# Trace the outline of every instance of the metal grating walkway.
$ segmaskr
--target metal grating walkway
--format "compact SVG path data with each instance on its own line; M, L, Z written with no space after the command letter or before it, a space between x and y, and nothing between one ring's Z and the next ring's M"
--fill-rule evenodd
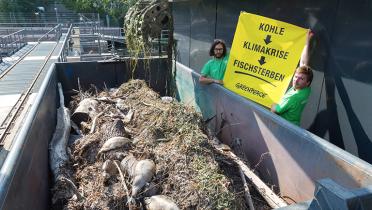
M58 61L59 54L64 45L66 34L63 34L60 38L60 42L47 42L33 43L37 46L31 51L8 71L1 72L0 79L0 132L2 139L0 144L4 145L3 139L4 135L12 135L13 131L5 132L12 123L16 128L19 123L14 124L17 117L23 113L17 114L19 109L23 110L27 112L28 107L33 100L31 96L38 92L44 78L48 70L53 63ZM24 100L28 101L26 104L22 105ZM29 95L31 100L29 101L28 100ZM18 130L17 127L14 131Z
M58 58L58 54L60 50L63 46L63 42L61 41L59 43L53 42L42 42L29 54L22 60L2 78L0 80L0 95L19 94L25 91L29 87L46 60L47 56L51 53L55 46L57 44L57 45L52 55L45 65L39 78L38 79L37 83L34 87L32 92L37 92L39 87L40 82L42 81L46 72L49 68L52 63L57 62ZM61 40L65 38L62 35Z

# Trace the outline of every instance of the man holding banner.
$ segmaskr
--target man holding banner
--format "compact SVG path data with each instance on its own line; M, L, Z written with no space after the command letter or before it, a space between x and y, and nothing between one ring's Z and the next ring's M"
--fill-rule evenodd
M310 86L313 78L313 74L311 68L305 65L297 68L292 81L292 86L286 93L283 97L279 104L272 104L271 111L279 115L290 122L299 126L302 112L308 100L311 91Z
M209 60L203 67L201 71L201 75L198 81L202 84L210 84L212 83L223 84L223 80L227 64L228 58L225 42L222 40L218 39L216 40L215 40L210 49L209 54L211 56L213 56L213 59Z
M309 31L307 37L307 41L305 46L301 55L300 66L296 70L292 80L292 86L286 93L278 104L274 103L271 107L271 111L279 115L290 122L299 126L302 112L307 102L311 91L310 87L313 77L313 73L311 69L308 65L309 61L309 46L310 40L313 36L313 32Z

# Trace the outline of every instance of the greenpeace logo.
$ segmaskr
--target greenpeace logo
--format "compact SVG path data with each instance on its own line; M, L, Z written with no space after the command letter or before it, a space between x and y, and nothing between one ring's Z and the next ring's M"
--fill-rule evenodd
M236 83L235 86L238 89L240 89L251 94L258 96L262 98L264 98L268 95L265 93L260 91L253 88L252 88L240 83Z

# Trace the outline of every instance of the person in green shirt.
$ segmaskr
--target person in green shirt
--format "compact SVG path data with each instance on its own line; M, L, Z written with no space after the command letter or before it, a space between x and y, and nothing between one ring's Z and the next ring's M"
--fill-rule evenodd
M290 122L296 125L300 126L301 116L309 97L311 90L310 86L313 78L313 74L312 70L309 66L310 55L310 43L313 39L314 35L313 31L309 29L307 36L306 44L302 52L300 62L300 66L296 70L292 82L292 86L286 93L278 104L273 104L271 107L271 111L279 115Z
M310 67L306 65L297 68L294 75L292 82L292 86L286 93L278 104L274 103L271 107L271 111L279 115L290 122L296 125L300 125L300 121L302 112L308 100L311 91L310 87L313 77L313 73Z
M225 72L227 64L228 58L226 47L226 45L224 41L219 39L216 39L210 48L209 55L214 57L210 60L202 67L201 74L199 81L201 84L210 84L212 83L223 84L223 79Z

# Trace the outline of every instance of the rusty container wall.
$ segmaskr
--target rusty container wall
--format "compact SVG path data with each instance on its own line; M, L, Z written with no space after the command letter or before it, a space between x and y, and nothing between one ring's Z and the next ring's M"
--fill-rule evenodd
M202 113L210 128L223 142L231 145L236 138L241 139L243 149L252 167L260 173L261 178L272 186L288 201L303 201L313 199L314 187L314 181L324 178L330 178L345 187L356 188L372 184L372 166L366 162L301 128L290 123L266 109L216 84L208 85L199 85L199 74L182 64L176 62L176 82L179 99L186 104L194 106Z

